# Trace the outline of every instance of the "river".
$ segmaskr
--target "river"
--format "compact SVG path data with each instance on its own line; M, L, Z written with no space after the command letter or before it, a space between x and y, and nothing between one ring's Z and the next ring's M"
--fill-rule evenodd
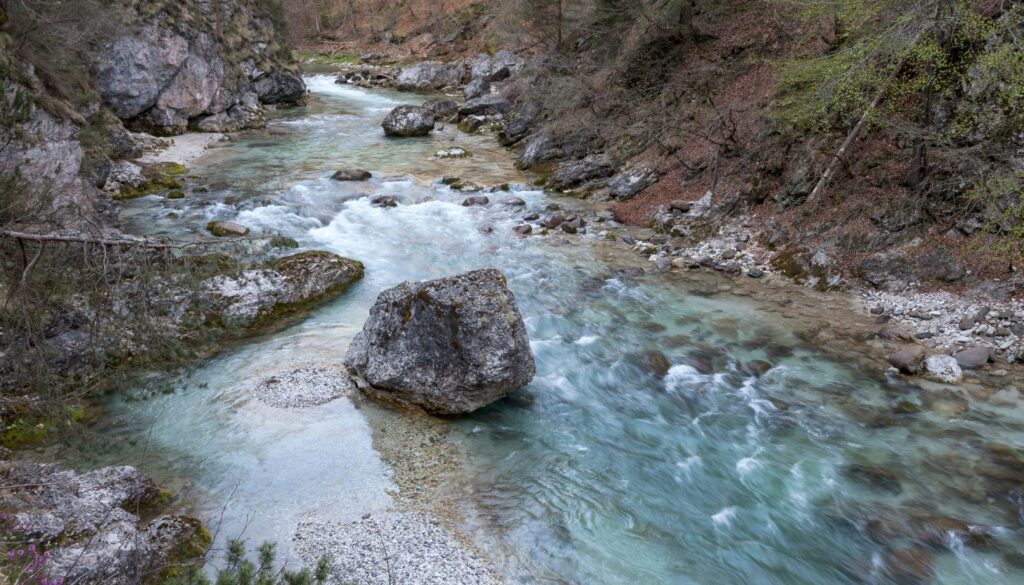
M386 139L378 123L394 105L423 101L421 96L337 86L329 76L307 78L312 95L308 106L274 113L267 131L244 135L190 163L190 188L206 187L178 201L152 195L125 204L121 217L128 231L184 239L203 237L207 221L227 219L365 262L367 276L338 299L315 310L304 321L179 371L148 373L110 401L95 428L87 465L133 462L185 495L193 510L225 536L277 540L285 550L300 518L353 519L398 505L398 477L374 444L374 417L397 416L376 405L342 399L314 408L281 410L262 405L244 394L245 383L283 369L314 363L338 364L380 290L395 284L492 266L505 272L525 319L539 369L533 384L463 420L436 421L460 456L427 499L455 502L451 521L483 550L509 583L781 584L912 583L1010 585L1024 582L1021 511L1024 417L1013 386L974 382L958 387L908 382L879 373L881 361L857 356L872 349L855 338L871 325L849 315L844 300L797 289L693 273L634 277L621 269L639 260L623 246L604 240L593 223L587 235L516 238L512 230L522 212L499 202L514 195L538 212L555 200L534 188L492 137L463 135L452 125L425 138ZM510 183L513 191L494 193L489 207L462 207L463 194L440 184L442 175L456 175L486 185ZM650 350L664 351L673 366L665 376L650 375L636 357ZM366 183L338 183L328 176L342 166L367 168L375 177ZM433 153L450 144L471 149L473 158L441 161ZM373 208L366 195L395 194L396 209ZM774 366L760 378L747 372L742 364L758 358ZM983 543L966 543L961 525L984 526ZM911 569L884 571L886 562ZM557 199L566 208L584 203Z

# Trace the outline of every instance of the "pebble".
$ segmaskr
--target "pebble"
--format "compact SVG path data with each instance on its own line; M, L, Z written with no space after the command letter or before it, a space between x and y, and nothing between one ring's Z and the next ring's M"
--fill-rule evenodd
M378 585L382 583L409 585L491 585L500 582L486 561L458 541L437 518L418 512L387 512L368 516L354 522L306 521L300 523L294 537L295 549L308 565L313 565L325 554L332 558L330 571L333 584Z

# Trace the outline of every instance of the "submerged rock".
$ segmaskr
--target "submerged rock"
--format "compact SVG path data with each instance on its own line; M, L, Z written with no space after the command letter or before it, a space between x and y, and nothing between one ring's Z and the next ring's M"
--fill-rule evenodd
M361 169L353 169L342 169L335 172L330 178L336 181L364 181L372 178L372 174L368 171Z
M400 137L407 137L424 136L434 129L435 118L432 112L423 107L408 105L395 107L382 122L382 127L387 136Z
M505 396L509 391L529 383L535 372L534 359L521 315L501 271L486 269L441 279L416 283L404 283L379 295L361 332L354 338L345 360L346 366L372 386L371 393L417 405L432 413L450 415L469 413Z

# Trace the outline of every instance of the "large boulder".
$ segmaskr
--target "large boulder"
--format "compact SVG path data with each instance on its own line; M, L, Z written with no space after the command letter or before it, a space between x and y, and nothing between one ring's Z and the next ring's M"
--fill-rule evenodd
M435 115L429 110L420 106L404 105L395 108L388 114L382 123L382 127L387 136L400 137L426 136L435 126Z
M280 258L260 267L248 269L235 274L220 275L204 281L199 306L205 317L205 321L243 330L261 325L272 318L338 295L354 282L362 278L365 269L360 262L322 251L307 251Z
M509 391L529 383L535 373L534 359L523 321L503 274L497 270L487 269L431 281L402 284L379 295L361 332L354 338L345 360L346 366L371 386L371 391L388 398L417 405L434 414L453 415L469 413L505 396Z
M394 83L399 91L412 91L427 92L461 85L464 73L464 66L460 63L444 63L433 61L425 61L400 70Z

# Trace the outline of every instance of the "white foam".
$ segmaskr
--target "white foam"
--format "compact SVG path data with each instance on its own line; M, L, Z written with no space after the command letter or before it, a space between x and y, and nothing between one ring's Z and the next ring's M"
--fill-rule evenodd
M731 506L722 509L711 517L715 525L722 526L729 526L737 513L737 508Z
M760 461L753 457L746 457L739 460L736 464L736 470L742 475L746 475L764 466Z
M587 335L581 337L574 342L577 345L585 346L590 345L598 341L601 337L594 335Z

